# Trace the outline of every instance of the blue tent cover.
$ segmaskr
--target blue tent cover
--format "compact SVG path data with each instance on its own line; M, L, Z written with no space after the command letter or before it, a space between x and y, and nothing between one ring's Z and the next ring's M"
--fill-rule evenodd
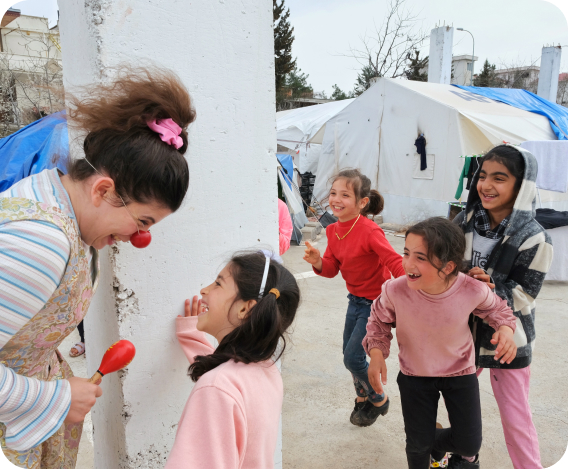
M452 85L457 87L511 106L547 117L553 131L559 140L568 140L568 109L545 99L531 92L521 89L495 88L477 87Z

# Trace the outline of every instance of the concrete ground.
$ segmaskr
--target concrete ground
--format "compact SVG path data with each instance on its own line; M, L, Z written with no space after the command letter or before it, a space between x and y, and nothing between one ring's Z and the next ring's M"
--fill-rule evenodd
M396 377L399 372L396 341L388 360L388 382L386 390L392 400L388 415L380 418L372 427L359 428L350 424L349 417L353 407L354 392L350 377L342 362L342 335L347 303L345 283L340 275L332 280L308 275L300 281L303 298L282 365L285 391L283 413L283 468L288 469L296 468L325 469L349 469L377 467L406 468L405 437ZM543 466L549 467L558 461L565 453L568 441L568 377L565 372L568 359L568 344L565 339L568 328L568 283L546 282L537 300L537 331L538 335L532 367L530 402L539 439ZM480 378L484 441L480 456L482 466L503 469L512 468L505 444L497 405L493 396L488 372L484 372ZM311 271L310 266L302 260L304 247L293 246L284 256L285 264L296 274ZM402 253L404 238L386 235L396 251ZM438 419L445 426L449 426L442 399ZM325 235L316 245L323 253L327 243Z

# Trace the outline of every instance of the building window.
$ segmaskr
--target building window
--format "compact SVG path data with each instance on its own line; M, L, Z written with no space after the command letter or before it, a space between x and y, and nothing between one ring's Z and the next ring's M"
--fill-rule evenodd
M472 64L471 62L467 62L467 71L471 71L472 69Z

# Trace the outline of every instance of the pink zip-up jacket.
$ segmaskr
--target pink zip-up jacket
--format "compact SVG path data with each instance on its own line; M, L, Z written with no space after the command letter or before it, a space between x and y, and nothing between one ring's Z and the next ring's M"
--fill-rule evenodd
M264 469L274 468L274 454L277 442L278 430L283 398L283 385L280 373L273 361L245 364L230 360L202 375L193 388L180 419L174 445L166 463L166 469ZM204 334L196 329L197 317L177 317L176 321L177 337L189 361L193 364L195 356L211 354L214 350Z
M385 359L388 357L393 336L391 330L396 324L400 369L403 374L411 376L434 377L448 377L472 374L476 371L473 339L468 322L471 313L481 318L497 331L501 325L509 326L515 333L517 320L507 302L495 295L486 284L459 272L453 285L442 294L432 295L419 290L413 290L408 287L406 277L386 281L383 285L382 295L373 303L370 317L367 324L367 333L363 341L363 346L368 355L371 349L378 348L382 351Z

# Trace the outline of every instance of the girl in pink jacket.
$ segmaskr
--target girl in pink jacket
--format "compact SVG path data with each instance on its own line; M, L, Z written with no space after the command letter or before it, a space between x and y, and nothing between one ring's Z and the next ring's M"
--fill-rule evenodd
M236 254L219 274L214 282L201 290L202 299L194 298L185 302L185 316L176 318L177 337L190 363L189 374L195 383L180 420L174 445L167 461L166 469L263 469L272 468L283 397L283 382L275 362L282 354L286 344L284 334L293 322L300 298L299 288L292 274L280 264L261 252ZM220 344L215 350L207 339L205 333L214 336Z

